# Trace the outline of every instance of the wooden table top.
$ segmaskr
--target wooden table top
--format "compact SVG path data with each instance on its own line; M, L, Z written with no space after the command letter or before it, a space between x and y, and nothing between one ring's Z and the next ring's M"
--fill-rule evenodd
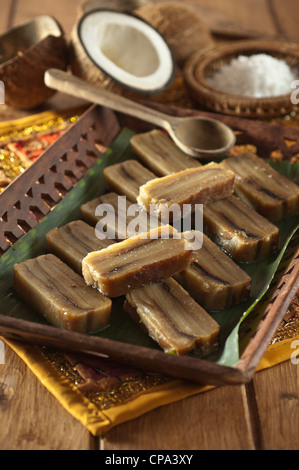
M157 409L127 423L117 426L102 437L95 438L77 421L69 414L37 379L24 363L10 348L5 347L5 364L0 366L0 450L9 450L180 450L297 450L299 446L299 368L289 361L257 374L248 385L219 387L213 390ZM288 39L299 41L299 9L298 0L204 0L184 0L188 3L197 3L201 14L219 40L240 37L244 34L248 36L283 36ZM0 32L40 14L54 15L69 34L76 18L79 0L17 0L7 0L1 5ZM26 115L26 113L7 108L0 112L1 121ZM66 102L56 97L49 101L52 107L64 107Z

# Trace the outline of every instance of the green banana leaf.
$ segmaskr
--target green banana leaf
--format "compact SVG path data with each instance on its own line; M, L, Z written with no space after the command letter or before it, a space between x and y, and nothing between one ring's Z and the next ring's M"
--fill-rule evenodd
M18 298L13 289L13 269L15 264L40 255L46 253L45 236L52 229L81 218L80 206L88 201L97 197L105 192L105 186L103 171L106 166L130 159L135 158L130 147L130 140L133 134L130 130L124 129L108 151L99 159L70 193L58 204L56 208L0 258L0 314L45 324L44 319ZM259 317L256 311L269 291L272 282L290 242L299 227L298 217L294 217L280 223L280 245L278 253L264 260L241 266L252 278L252 290L249 300L235 307L219 312L209 312L221 326L221 347L217 353L205 359L228 366L234 366L239 362L240 352L252 334ZM122 298L114 301L110 325L95 335L132 344L158 349L158 345L122 311ZM292 165L288 162L279 162L272 165L280 172L299 184L299 164ZM241 339L240 332L246 322L245 333Z

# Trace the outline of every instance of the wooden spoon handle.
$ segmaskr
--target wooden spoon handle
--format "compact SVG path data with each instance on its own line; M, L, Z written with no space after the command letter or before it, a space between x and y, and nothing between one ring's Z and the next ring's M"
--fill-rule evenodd
M112 109L115 111L123 113L145 121L166 129L170 130L171 127L170 122L174 121L179 118L174 118L158 111L144 106L136 102L130 100L120 95L115 94L107 90L100 88L66 72L56 69L51 69L46 71L44 79L46 86L56 90Z

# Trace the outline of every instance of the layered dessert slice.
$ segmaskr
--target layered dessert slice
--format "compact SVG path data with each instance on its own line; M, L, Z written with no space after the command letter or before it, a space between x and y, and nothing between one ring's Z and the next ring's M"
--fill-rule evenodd
M139 187L141 186L150 180L156 177L153 173L144 167L136 160L129 160L118 164L112 165L104 169L104 175L106 186L108 190L125 196L132 202L136 203L139 192Z
M234 172L236 176L235 181L235 193L250 205L258 212L266 218L273 222L278 221L299 213L299 186L273 169L267 162L253 153L250 152L229 158L221 163L222 167Z
M179 282L203 307L209 310L220 310L230 307L247 299L250 291L250 279L242 269L216 245L206 235L195 233L198 240L197 246L203 246L199 249L194 249L193 253L192 262L188 268L182 272L173 275ZM110 234L114 229L114 217L107 221L107 229ZM129 233L131 228L123 229L121 233ZM186 241L190 241L194 242L192 236ZM129 217L127 219L128 224L132 223ZM117 201L117 195L113 198ZM93 205L97 206L97 202ZM128 206L129 211L130 203Z
M49 252L55 255L77 272L77 273L82 274L82 260L86 257L88 253L99 250L111 245L114 241L107 238L99 239L96 235L95 228L80 220L65 225L59 228L55 228L46 235L46 247Z
M105 295L112 297L118 297L123 295L134 289L141 287L149 283L154 282L170 277L175 273L186 269L190 264L192 257L192 250L189 245L180 234L169 226L157 229L128 239L110 246L100 251L91 253L84 258L82 264L82 268L83 276L88 286L92 286L98 289Z
M252 206L236 196L231 196L218 202L204 206L203 212L204 216L204 220L203 229L211 239L215 242L237 261L244 262L250 262L266 256L276 251L278 247L279 231L266 217L262 217ZM235 160L239 157L233 157L225 162ZM235 181L235 191L236 189L236 176ZM221 211L224 211L221 217ZM186 163L188 166L188 159Z
M220 201L203 206L203 229L206 234L228 254L236 261L248 263L267 256L277 250L279 237L279 230L269 221L258 213L250 206L239 198L233 195ZM139 170L139 179L138 184L148 177L146 168L140 165Z
M193 251L193 257L192 262L188 268L180 273L175 274L174 277L202 307L209 311L219 311L236 305L248 299L250 293L251 283L251 279L244 270L243 270L205 235L201 233L202 241L202 248ZM200 236L196 232L194 236Z
M97 227L102 233L106 233L108 238L112 239L113 238L119 241L130 237L138 233L148 232L150 229L150 220L148 214L144 211L142 212L140 207L135 207L125 196L121 196L113 192L110 192L81 206L81 214L83 219L90 224Z
M205 206L203 212L204 232L237 262L246 263L252 262L270 255L276 252L278 248L279 238L279 229L269 221L251 208L245 203L234 195L225 200L216 202L212 204Z
M161 213L165 207L170 207L176 205L182 207L184 205L207 204L228 197L233 193L234 185L234 172L223 170L217 163L211 163L204 166L197 168L188 169L178 173L161 178L157 178L148 182L140 187L139 194L137 201L145 210L150 211L153 206L156 206L157 213Z
M187 155L179 149L175 143L171 140L167 134L163 131L155 129L149 132L135 135L131 140L131 148L140 161L156 175L160 177L165 176L188 169L201 167L199 161Z
M94 332L103 328L109 324L112 303L110 299L94 289L88 287L81 276L75 272L54 255L50 254L22 262L14 266L14 288L21 298L30 305L52 325L68 330L84 333Z
M157 342L165 352L175 352L179 355L187 354L194 350L201 355L206 355L217 348L219 340L219 335L220 327L205 310L196 303L192 297L173 279L171 278L158 283L154 283L133 291L127 294L124 309L130 316L144 328L152 339Z

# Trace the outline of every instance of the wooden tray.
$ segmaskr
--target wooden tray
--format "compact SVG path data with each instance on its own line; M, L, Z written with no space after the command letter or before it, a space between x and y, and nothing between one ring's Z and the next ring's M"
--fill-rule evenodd
M76 351L108 357L118 362L150 371L159 371L171 376L210 385L247 383L251 378L299 286L299 249L290 261L289 266L278 285L263 317L236 367L227 367L202 359L169 355L164 352L108 339L61 330L50 326L10 317L0 314L0 334L9 339L24 341L66 351ZM122 128L124 117L118 118L111 110L93 106L27 170L4 191L0 198L1 203L0 216L0 247L3 254L18 240L48 214L51 210L80 180L92 165L112 143ZM237 131L238 141L256 145L261 156L274 150L281 149L289 159L298 151L299 141L299 130L218 115L219 119L225 121ZM164 111L177 115L206 114L194 111L154 105ZM149 129L146 124L130 120L130 125L137 131ZM292 152L286 144L286 139L294 141Z

